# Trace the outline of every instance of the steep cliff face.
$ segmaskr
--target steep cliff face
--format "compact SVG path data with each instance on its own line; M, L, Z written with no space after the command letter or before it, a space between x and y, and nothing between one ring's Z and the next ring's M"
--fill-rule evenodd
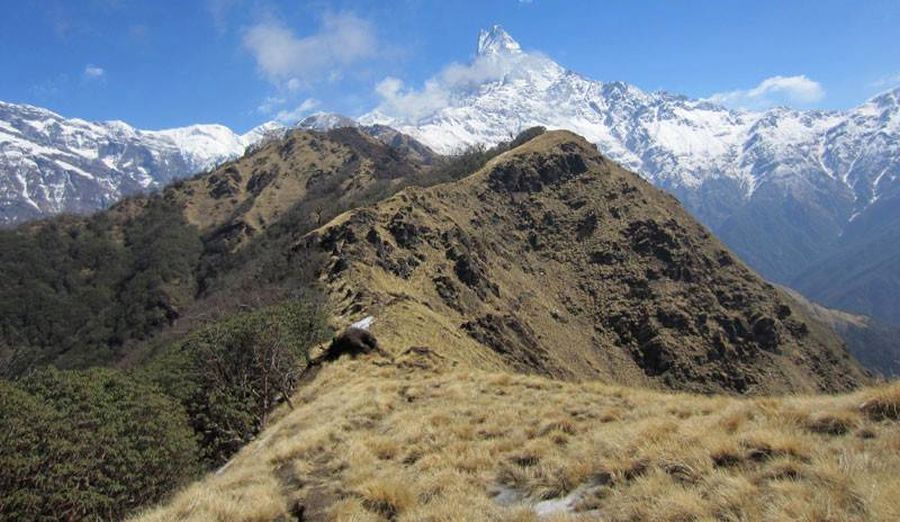
M383 346L397 350L424 345L459 361L494 368L501 367L565 378L598 377L617 382L701 391L757 393L848 389L868 379L834 333L807 315L790 297L762 280L739 261L671 197L600 155L592 144L567 131L549 132L499 157L468 179L424 189L408 189L379 204L343 215L305 238L302 246L317 246L332 256L325 277L339 314L348 321L364 314L374 315Z

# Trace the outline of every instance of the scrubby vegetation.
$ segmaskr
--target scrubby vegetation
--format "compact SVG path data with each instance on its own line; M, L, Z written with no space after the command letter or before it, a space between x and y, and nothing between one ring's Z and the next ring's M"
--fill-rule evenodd
M143 339L175 319L180 309L191 301L197 290L193 270L201 253L202 244L196 230L184 222L178 211L158 198L151 198L142 213L120 226L106 213L83 220L65 217L16 230L0 231L0 298L0 343L16 349L2 371L8 377L49 363L68 368L102 365L114 360L119 349L129 340Z
M165 506L146 513L137 520L272 520L302 511L310 520L645 520L668 521L699 520L897 520L900 515L900 424L900 385L892 384L837 396L764 397L753 399L660 392L595 383L570 383L531 376L457 369L431 352L419 350L400 356L389 366L376 360L343 360L322 369L314 382L295 397L296 408L268 430L266 436L243 450L226 471L187 488Z
M116 362L160 332L180 322L181 332L190 331L198 311L213 307L220 318L244 306L276 303L299 290L308 292L319 266L316 254L295 247L300 237L346 210L378 201L410 185L429 185L469 175L494 156L543 132L539 127L491 149L475 147L421 169L393 149L378 145L352 129L340 129L313 139L307 146L320 149L337 144L351 147L353 154L335 171L308 180L306 192L280 216L236 250L234 233L245 225L240 215L203 231L186 221L180 197L194 197L186 181L175 185L162 194L127 199L110 211L83 218L64 216L12 230L0 230L0 347L0 376L13 377L48 364L63 368L83 368ZM217 189L221 184L228 195L232 189L225 183L237 170L230 164L195 178ZM290 136L283 142L275 142L259 154L291 155L300 145ZM375 165L375 179L349 192L342 188L371 166ZM252 180L268 179L272 174L261 171Z
M113 370L96 369L80 372L45 369L16 383L0 381L0 520L111 520L120 518L136 507L159 500L172 489L198 474L198 446L183 409L157 389Z
M469 146L455 153L437 160L435 165L418 185L425 186L457 180L475 172L496 156L524 144L547 131L544 127L536 126L523 131L507 142L502 142L490 148L480 144Z
M208 326L171 345L140 370L140 374L178 400L188 413L190 424L200 438L204 460L211 465L219 465L258 433L265 425L269 414L278 403L289 399L306 364L310 347L327 339L330 333L319 303L295 300L287 303L237 315Z
M294 300L281 305L235 315L212 324L167 347L133 374L106 369L60 371L48 367L15 382L0 380L0 519L115 519L144 504L154 502L203 470L218 465L263 429L272 410L292 395L311 346L326 339L329 333L319 303Z

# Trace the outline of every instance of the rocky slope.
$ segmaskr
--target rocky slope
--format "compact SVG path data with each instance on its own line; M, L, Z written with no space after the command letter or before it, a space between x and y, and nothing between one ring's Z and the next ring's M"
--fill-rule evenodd
M549 132L491 161L482 171L460 181L425 189L408 189L381 203L340 216L299 243L298 248L318 247L330 255L325 277L340 320L348 322L372 314L384 345L397 351L424 345L453 360L488 368L507 368L564 378L600 378L615 382L701 391L760 393L848 389L868 379L833 332L810 317L795 301L751 272L670 196L600 155L592 144L566 131Z
M405 103L388 101L359 120L365 123L379 123L399 129L442 153L473 143L495 143L524 128L538 125L575 131L597 145L604 154L678 196L688 209L754 268L771 280L791 284L850 241L855 222L864 222L877 203L896 197L900 180L900 91L894 89L846 112L798 111L780 107L764 112L736 111L712 103L662 92L649 93L627 83L595 81L568 70L542 54L525 52L501 27L480 34L477 57L454 78L438 76L423 98L442 100L413 112ZM900 321L900 305L893 303L872 310L856 309L888 321ZM887 282L896 296L898 288L888 275L899 268L895 262L872 273L873 281ZM818 286L812 293L828 298L826 305L845 305ZM884 223L874 218L866 229L873 231Z

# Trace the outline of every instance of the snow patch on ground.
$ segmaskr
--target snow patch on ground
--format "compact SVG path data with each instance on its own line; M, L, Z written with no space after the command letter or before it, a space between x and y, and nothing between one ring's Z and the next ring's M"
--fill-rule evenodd
M357 328L365 330L369 330L374 321L374 317L368 316L356 322L351 325L351 328Z
M492 493L494 494L493 501L499 505L506 507L529 506L539 518L544 518L559 514L574 512L578 502L584 498L591 489L590 485L584 484L562 497L543 500L532 500L519 490L502 485L496 486Z

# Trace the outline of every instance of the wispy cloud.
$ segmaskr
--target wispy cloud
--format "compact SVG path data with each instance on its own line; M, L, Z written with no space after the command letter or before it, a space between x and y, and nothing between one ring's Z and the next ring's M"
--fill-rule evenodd
M895 87L900 85L900 73L896 73L891 75L885 76L874 81L869 84L870 87L878 89L887 89Z
M267 116L273 114L277 108L287 103L287 97L275 95L266 97L257 107L256 110L259 113Z
M84 69L82 75L84 79L89 80L96 80L104 78L107 72L101 67L89 64Z
M206 8L210 15L217 31L221 34L225 33L228 28L228 19L232 9L239 4L242 0L206 0Z
M274 119L285 124L295 124L306 116L312 111L320 106L320 102L317 100L312 98L308 98L292 110L284 110L280 111L275 115Z
M323 15L318 32L302 37L295 34L291 29L276 21L256 24L248 29L243 38L243 44L253 55L260 71L270 82L282 89L298 91L320 82L333 81L341 76L344 69L361 61L376 56L379 48L379 43L371 23L351 13L339 13Z
M63 93L70 89L71 79L67 74L60 74L55 77L33 86L32 91L34 96L41 101L46 101L57 98Z
M539 67L548 60L545 56L533 52L529 53L504 54L478 57L470 64L453 63L425 82L421 88L408 87L399 78L387 77L376 85L376 94L381 98L377 110L383 114L404 121L413 122L443 107L453 106L455 94L486 82L503 78L514 78L518 75Z
M56 36L61 39L66 39L73 30L75 29L72 18L64 5L58 2L44 2L42 5L46 15Z
M804 74L794 76L775 76L767 78L755 87L744 90L737 90L713 94L706 100L733 108L759 110L779 105L805 105L817 102L824 98L825 92L822 86L817 82L808 78Z

